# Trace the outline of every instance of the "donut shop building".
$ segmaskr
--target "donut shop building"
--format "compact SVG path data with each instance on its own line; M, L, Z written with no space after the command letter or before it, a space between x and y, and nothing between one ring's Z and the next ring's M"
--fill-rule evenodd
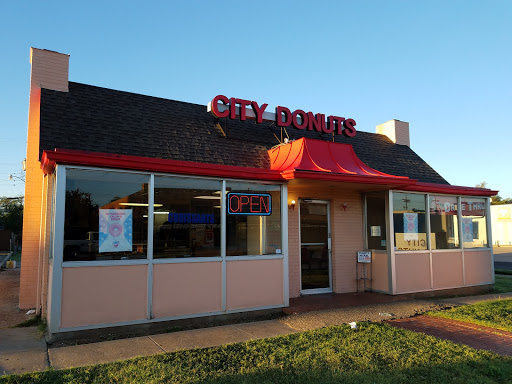
M24 227L20 297L20 308L36 308L48 322L51 334L82 330L279 309L289 306L290 300L305 295L369 291L391 295L488 290L494 282L489 200L497 191L451 185L409 147L409 124L395 119L379 125L375 134L358 130L357 117L348 115L349 111L302 111L241 98L237 95L213 95L201 105L102 88L68 81L68 55L32 48Z

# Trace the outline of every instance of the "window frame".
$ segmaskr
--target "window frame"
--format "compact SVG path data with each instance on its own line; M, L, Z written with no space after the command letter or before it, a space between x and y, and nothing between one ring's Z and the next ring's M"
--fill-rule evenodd
M263 258L272 259L277 258L274 256L278 256L283 254L283 216L282 212L283 200L283 188L282 184L278 183L256 183L244 180L230 180L226 179L225 189L223 192L224 197L223 202L225 203L227 202L228 188L230 188L230 183L253 184L261 186L270 185L280 185L279 191L276 191L279 195L280 200L279 207L276 207L275 211L280 214L280 231L281 253L277 253L273 254L269 253L260 254L260 255L255 254L239 255L227 255L227 233L223 236L226 243L226 248L222 256L227 258L229 260L242 260L257 259L259 260ZM226 219L223 226L227 232L228 218L229 213L227 211L227 207L223 205L222 211L226 214ZM262 193L263 191L256 190L253 192L258 192ZM271 212L275 210L271 208ZM269 193L267 190L265 193Z
M460 216L460 230L459 234L460 238L460 242L462 245L462 249L469 250L477 250L488 249L492 248L492 240L490 210L490 198L478 196L460 196L459 200ZM464 244L462 222L464 217L471 217L469 216L462 216L462 199L478 199L483 200L485 218L484 222L484 226L486 233L486 237L487 247L465 247Z
M242 260L264 260L287 259L287 215L284 216L287 190L286 182L266 181L255 181L242 179L207 177L173 174L122 169L69 165L59 165L62 185L54 190L55 202L64 214L65 206L65 195L68 169L90 171L101 171L134 174L149 177L148 216L148 225L147 254L145 259L109 260L79 261L63 261L63 254L59 256L63 267L121 266L132 265L144 265L198 262L220 262ZM208 257L168 258L153 259L154 198L155 186L155 180L156 176L173 177L187 179L220 181L222 185L221 193L224 197L221 201L221 247L220 256ZM279 186L280 206L275 208L280 213L281 236L281 254L248 255L226 256L226 227L227 223L226 216L226 186L228 182L253 184L258 186L265 185ZM63 232L58 237L55 233L52 242L56 245L62 241L61 247L55 247L56 252L62 251L64 243L64 217L53 219L62 222L59 229Z
M429 201L429 194L424 192L413 192L407 191L391 190L391 195L389 201L389 209L390 215L388 224L390 227L390 234L392 238L393 244L392 250L395 252L399 252L406 253L412 252L423 253L431 251L431 231L430 224ZM396 246L395 230L394 225L394 194L397 193L423 195L425 202L425 228L426 242L427 244L425 249L417 250L398 250Z
M438 248L440 249L434 248L429 248L433 251L456 251L462 249L462 243L460 235L461 235L460 216L461 214L460 210L461 206L460 204L461 200L461 195L451 195L445 194L433 193L431 194L427 194L429 215L429 221L430 219L430 201L432 196L442 197L455 198L457 202L457 226L456 226L458 241L458 247L450 248ZM430 222L429 229L432 234L432 228Z
M64 212L63 230L65 231L66 194L69 175L69 170L100 172L105 172L125 174L135 175L143 177L147 177L148 193L148 198L147 202L148 206L147 213L148 211L148 221L146 231L150 230L150 222L149 218L150 204L153 209L149 195L151 192L151 187L150 185L152 181L151 174L147 172L123 170L110 169L106 168L83 167L75 166L61 166L61 170L65 171L64 186L64 197L62 205L62 209ZM147 249L149 244L149 231L148 236L146 240L146 250L145 257L136 258L118 259L94 260L90 261L84 260L68 261L64 261L64 253L65 245L63 241L63 255L62 253L63 266L75 266L71 263L80 263L77 265L81 265L84 263L92 263L88 266L105 265L136 265L147 264L147 260L149 259L149 249ZM137 263L124 263L127 261L136 261L134 260L140 261ZM62 235L64 240L64 232Z
M488 250L492 248L491 243L490 233L489 229L491 225L490 216L490 198L481 196L439 193L432 193L401 190L388 190L391 194L389 201L390 220L388 222L390 233L390 237L393 242L391 251L395 253L425 253L432 252L437 253L446 252L467 251ZM424 195L426 199L426 218L427 240L428 247L424 250L400 250L396 249L395 238L395 232L393 220L391 215L394 213L393 198L393 193L403 193ZM434 195L436 196L457 197L457 227L459 238L459 248L437 249L432 249L430 238L431 234L430 213L430 197ZM461 202L463 198L470 199L484 199L485 221L485 226L487 233L487 247L464 247L464 243L462 237L462 215Z

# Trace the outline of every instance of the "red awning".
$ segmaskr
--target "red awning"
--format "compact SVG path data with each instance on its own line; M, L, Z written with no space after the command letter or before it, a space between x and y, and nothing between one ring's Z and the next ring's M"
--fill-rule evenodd
M421 182L407 177L387 174L371 168L358 158L351 145L311 139L303 138L275 147L268 151L271 162L271 170L280 171L284 180L301 179L332 181L367 184L377 184L384 185L388 188L421 192L483 196L494 196L498 192L487 189L456 186Z
M271 161L271 169L284 172L294 170L310 171L329 172L351 175L388 177L400 179L408 179L407 177L390 175L376 170L368 166L358 158L353 149L352 145L331 142L320 140L302 138L277 147L268 151Z
M351 145L311 139L302 138L276 147L268 151L271 161L271 169L287 173L291 171L311 171L344 175L380 177L412 181L408 177L391 175L376 170L368 166L357 157Z

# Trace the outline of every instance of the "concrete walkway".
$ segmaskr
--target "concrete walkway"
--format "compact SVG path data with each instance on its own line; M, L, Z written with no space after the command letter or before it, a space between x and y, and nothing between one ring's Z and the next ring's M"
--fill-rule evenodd
M22 373L47 370L50 366L56 369L60 369L105 363L137 357L197 348L204 348L288 334L298 332L278 320L264 321L183 331L117 340L55 348L48 348L44 339L37 335L37 329L33 327L10 329L0 329L0 375Z
M46 343L42 337L38 333L37 328L33 327L27 328L12 328L0 329L0 376L3 374L19 374L29 372L46 370L49 366L47 347Z
M447 305L463 305L488 300L512 298L512 293L438 300L414 300L403 302L386 303L354 308L342 308L291 315L280 319L183 331L125 339L47 349L45 341L37 338L36 328L0 329L0 375L38 371L50 368L59 369L104 363L132 358L182 350L209 347L287 334L355 321L379 321L398 318L407 318L430 309L440 308Z

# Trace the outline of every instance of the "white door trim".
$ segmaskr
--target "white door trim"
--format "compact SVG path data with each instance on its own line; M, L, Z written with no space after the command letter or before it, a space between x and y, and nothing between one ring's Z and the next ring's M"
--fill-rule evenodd
M331 223L330 212L330 200L304 199L300 198L299 201L299 241L300 275L300 291L301 295L306 295L328 293L333 293L332 285L332 243L331 228L330 221ZM301 225L300 221L301 215L300 206L302 202L308 203L312 203L325 204L327 212L327 219L328 237L327 241L328 247L329 281L329 287L327 288L306 289L302 289L302 269L301 248L303 244L301 241ZM311 243L303 243L306 244L313 244Z

